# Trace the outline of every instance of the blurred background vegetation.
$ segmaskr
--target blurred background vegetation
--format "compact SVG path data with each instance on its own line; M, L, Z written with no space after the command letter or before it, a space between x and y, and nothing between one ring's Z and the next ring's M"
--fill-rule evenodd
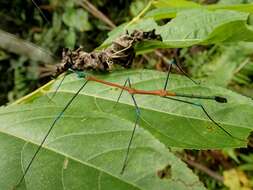
M74 49L81 46L87 51L91 51L102 43L107 37L107 33L115 27L127 21L129 21L141 11L147 4L149 0L120 0L116 1L102 0L94 0L90 1L82 0L75 1L69 0L61 0L35 1L40 10L35 5L31 0L2 0L0 3L0 44L0 105L5 105L25 95L51 80L50 76L47 72L51 65L58 63L61 58L61 52L63 48L69 48ZM253 98L253 43L237 43L235 44L221 44L205 46L196 46L188 48L164 50L159 50L165 55L169 57L176 52L182 66L187 73L195 78L213 82L218 85L228 88L246 96ZM248 148L242 149L228 149L220 151L211 150L207 151L179 151L184 160L199 176L202 182L210 189L227 189L224 184L231 187L231 189L239 187L243 189L249 189L253 188L253 144L251 139ZM132 67L155 69L165 72L167 68L159 54L153 52L136 58L135 63ZM217 3L224 4L253 3L253 0L195 0L196 3L207 4ZM227 175L232 181L224 181ZM173 72L181 74L176 68Z

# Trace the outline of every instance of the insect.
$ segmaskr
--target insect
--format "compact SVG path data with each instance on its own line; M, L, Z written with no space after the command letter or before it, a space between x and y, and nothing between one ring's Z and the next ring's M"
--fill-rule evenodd
M159 96L159 97L191 105L200 108L209 120L226 134L232 138L238 138L232 135L213 119L202 104L175 98L176 97L203 99L215 101L219 103L227 103L227 98L220 96L204 96L192 94L185 94L173 92L167 90L171 69L171 65L170 63L165 83L163 89L155 90L146 90L136 89L132 87L130 78L127 79L123 85L105 81L95 77L80 73L80 71L92 70L106 72L111 71L114 65L120 65L126 68L130 68L135 55L134 46L136 43L147 40L162 40L160 36L155 34L155 30L149 31L144 31L136 30L131 33L127 33L121 36L114 41L111 46L104 50L90 53L85 52L80 48L74 51L68 50L63 51L63 56L61 64L56 66L56 71L54 76L56 77L69 70L78 74L79 76L84 78L84 83L75 94L67 103L63 109L53 121L35 153L26 167L17 185L17 187L21 184L35 159L43 146L58 120L59 120L75 99L88 83L92 81L98 83L112 87L115 87L121 89L121 91L116 102L119 102L122 95L123 91L127 91L131 96L136 112L136 117L125 155L120 173L123 174L127 166L129 153L137 126L140 119L141 111L135 97L137 95L144 95ZM65 74L60 83L60 85L66 76ZM60 86L59 84L55 92L56 93Z

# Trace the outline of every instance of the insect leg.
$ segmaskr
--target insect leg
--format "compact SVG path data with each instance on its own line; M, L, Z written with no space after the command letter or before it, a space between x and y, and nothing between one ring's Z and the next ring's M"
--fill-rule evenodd
M62 116L63 114L71 104L73 101L81 91L86 85L88 82L88 80L87 79L84 83L79 89L76 93L68 102L63 109L57 116L54 120L47 132L40 144L30 161L23 174L16 186L17 187L22 183L27 173L36 157L41 149L50 133L57 122Z
M131 134L130 139L128 144L126 153L125 158L123 162L123 164L120 174L123 174L127 165L128 158L129 154L133 139L138 123L138 122L140 118L140 110L137 104L136 100L134 96L134 94L131 94L132 99L134 103L136 113L136 117L133 130ZM131 87L131 83L129 77L126 82L128 82L130 89Z
M76 72L70 68L72 67L69 67L67 71L64 73L63 77L60 82L53 94L51 98L49 99L52 100L58 91L64 80L68 73L72 72ZM69 55L71 65L74 65L72 58L72 52L70 49L70 57Z
M245 140L239 138L235 136L234 136L231 134L226 130L219 124L214 120L206 110L204 106L202 104L189 101L178 99L170 97L163 97L165 98L176 101L188 104L201 108L201 109L208 119L213 123L225 133L232 138L234 138L241 141L245 142Z
M112 107L115 107L118 103L123 93L124 89L122 88L119 96L118 97L116 102L114 106ZM130 79L128 78L124 83L123 87L126 87L127 84Z
M193 82L194 84L199 85L200 85L200 82L198 82L191 78L183 69L177 62L175 58L171 61L173 62L169 62L169 64L175 64L178 69L183 73L183 75Z
M53 99L60 88L60 87L65 79L65 78L67 75L65 72L60 82L53 93L52 97L49 99L52 100Z
M172 66L172 64L169 64L169 67L166 79L164 86L164 90L166 90L168 85L169 77L171 72Z
M174 64L183 74L185 77L186 77L194 83L198 85L200 84L200 83L192 79L183 69L178 63L178 62L177 58L173 58L173 60L171 61L164 56L161 52L157 51L155 51L156 54L161 58L162 58L163 61L167 64L169 64L169 66ZM171 69L170 66L169 69Z

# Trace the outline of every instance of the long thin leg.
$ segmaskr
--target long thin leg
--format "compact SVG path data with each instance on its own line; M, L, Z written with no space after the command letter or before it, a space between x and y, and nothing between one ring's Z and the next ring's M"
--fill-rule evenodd
M65 73L62 78L59 84L55 90L51 98L49 99L52 100L53 99L60 88L60 87L65 79L65 77L68 75Z
M179 49L174 49L174 55L173 62L177 67L184 75L186 77L190 80L197 85L201 84L200 83L192 79L183 69L180 65L179 62L180 64L179 56L180 54Z
M169 67L166 79L164 87L164 90L166 90L168 85L169 77L171 72L172 66L172 64L169 64Z
M54 92L51 98L50 99L52 100L58 91L60 87L65 79L65 78L69 72L73 72L70 67L67 72L68 73L64 73L64 75L62 79ZM70 53L70 57L69 55L71 65L74 65L72 58L72 51L70 50L69 49Z
M234 136L227 131L219 124L214 120L206 110L202 104L189 101L178 99L170 97L164 97L164 98L180 102L185 103L201 108L203 112L209 119L211 121L224 132L229 136L232 138L238 139L238 140L246 142L245 141L245 140L239 138Z
M133 131L132 131L131 135L127 149L125 157L122 168L120 174L123 174L127 165L127 161L128 161L129 154L133 139L138 123L138 122L140 118L140 110L138 106L135 98L133 94L131 94L132 99L134 103L136 112L136 119L134 125ZM130 79L127 79L128 84L129 82L129 87L131 87Z
M127 165L128 158L129 154L133 139L137 126L140 116L140 110L138 106L135 98L133 94L131 94L132 99L134 103L136 112L136 119L135 121L133 130L131 134L129 142L126 153L125 158L123 162L122 168L120 174L123 174ZM131 89L131 83L129 78L128 77L124 83L123 87L126 87L127 83L128 83L128 84ZM124 89L122 88L120 93L118 97L115 105L113 106L116 106L120 99L123 93Z
M174 64L184 75L186 77L194 83L198 85L200 84L200 83L192 79L183 69L178 63L178 59L177 58L173 58L173 60L171 61L164 56L161 52L157 51L154 52L157 54L161 59L162 57L162 60L166 63L170 65Z
M118 103L123 93L124 89L121 89L120 95L119 95L115 104L113 107L115 107ZM129 80L130 82L130 79L128 78L127 79L124 83L123 87L127 87L126 86Z
M136 119L135 121L133 130L131 134L129 142L126 153L125 158L123 162L122 168L120 174L123 174L127 165L127 161L128 161L129 154L133 139L137 126L140 116L140 110L138 106L135 98L133 94L131 94L132 99L134 103L136 112ZM131 89L131 83L129 77L125 82L123 86L125 87L127 84L128 82L128 84ZM124 90L122 89L120 93L119 97L118 97L115 105L117 105L117 104L119 101L121 97Z
M77 96L86 85L88 82L88 80L87 79L84 83L76 93L68 102L63 109L59 114L54 120L46 134L40 144L35 153L31 159L23 174L18 183L16 186L17 187L21 184L25 177L32 164L42 147L46 140L56 123L62 116L63 114Z
M192 79L183 69L177 62L174 58L172 63L169 64L175 64L176 66L184 75L186 77L190 80L197 85L201 84L200 83Z

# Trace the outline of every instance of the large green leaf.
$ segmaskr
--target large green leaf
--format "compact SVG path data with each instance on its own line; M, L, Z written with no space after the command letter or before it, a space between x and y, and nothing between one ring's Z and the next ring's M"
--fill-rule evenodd
M253 38L252 36L253 32L250 28L247 28L246 23L248 17L248 13L240 13L232 11L228 11L218 10L213 12L199 9L195 9L193 10L189 10L179 13L177 17L170 22L165 25L158 28L158 32L162 35L163 42L169 46L181 47L184 46L191 46L195 44L210 44L222 42L226 41L230 42L247 40L251 41Z
M249 14L240 12L226 10L222 10L210 11L203 9L188 9L190 10L185 10L178 13L176 18L172 19L171 21L164 25L160 26L151 18L140 20L137 23L130 25L125 24L117 28L113 32L109 33L109 37L104 43L101 47L104 47L112 42L115 38L124 33L127 28L130 32L136 29L141 29L146 31L156 29L156 33L162 35L162 42L155 41L139 44L136 48L137 52L140 53L152 50L156 48L171 48L188 47L194 45L200 44L204 45L209 44L213 44L223 42L253 41L253 27L247 24Z
M153 5L158 8L150 11L150 12L146 14L150 16L152 15L156 17L171 18L175 17L177 13L186 9L198 8L212 10L217 10L221 9L228 10L232 10L242 12L253 13L253 5L252 3L244 4L217 4L205 5L201 5L197 3L189 1L183 0L169 0L171 1L163 0L156 0L158 1L154 1ZM170 14L167 14L167 16L165 16L166 14L166 9ZM171 14L172 12L175 14ZM159 15L160 13L160 17Z
M201 5L197 3L191 1L183 0L169 0L171 1L163 0L155 0L153 3L154 6L159 7L170 7L185 8L192 8L201 7Z
M93 82L89 82L85 88L57 123L27 175L22 189L148 189L203 189L202 185L186 166L165 148L167 147L198 148L211 148L240 147L245 146L246 142L231 137L212 123L198 107L157 97L136 95L136 100L141 111L141 119L131 148L129 160L125 173L120 175L123 160L136 116L133 102L129 94L124 93L119 103L115 108L115 102L121 90ZM49 100L50 93L36 99L42 90L23 99L23 105L12 105L0 109L0 124L1 157L0 170L5 171L0 178L0 189L10 189L12 185L16 183L26 165L54 119L77 90L83 84L83 79L77 79L75 75L69 75L52 101ZM191 100L195 102L202 102L210 115L234 136L245 140L252 128L253 114L252 110L253 106L249 99L222 88L205 85L197 86L187 81L182 77L172 75L169 85L170 90L179 92L203 94L215 94L224 95L228 100L228 104L223 104L207 101ZM130 71L97 76L103 79L122 84L126 78L130 77L133 87L140 89L157 89L162 88L165 77L164 73L152 71ZM157 172L167 167L169 175L161 179L157 176ZM52 93L57 86L57 82L52 88Z
M165 7L158 8L151 10L145 14L144 18L152 18L156 20L167 19L171 18L175 18L179 12L191 9L197 7ZM206 6L198 7L199 9L216 10L221 9L238 11L240 12L253 13L253 4L230 5L224 5L214 4L216 5L212 5Z

